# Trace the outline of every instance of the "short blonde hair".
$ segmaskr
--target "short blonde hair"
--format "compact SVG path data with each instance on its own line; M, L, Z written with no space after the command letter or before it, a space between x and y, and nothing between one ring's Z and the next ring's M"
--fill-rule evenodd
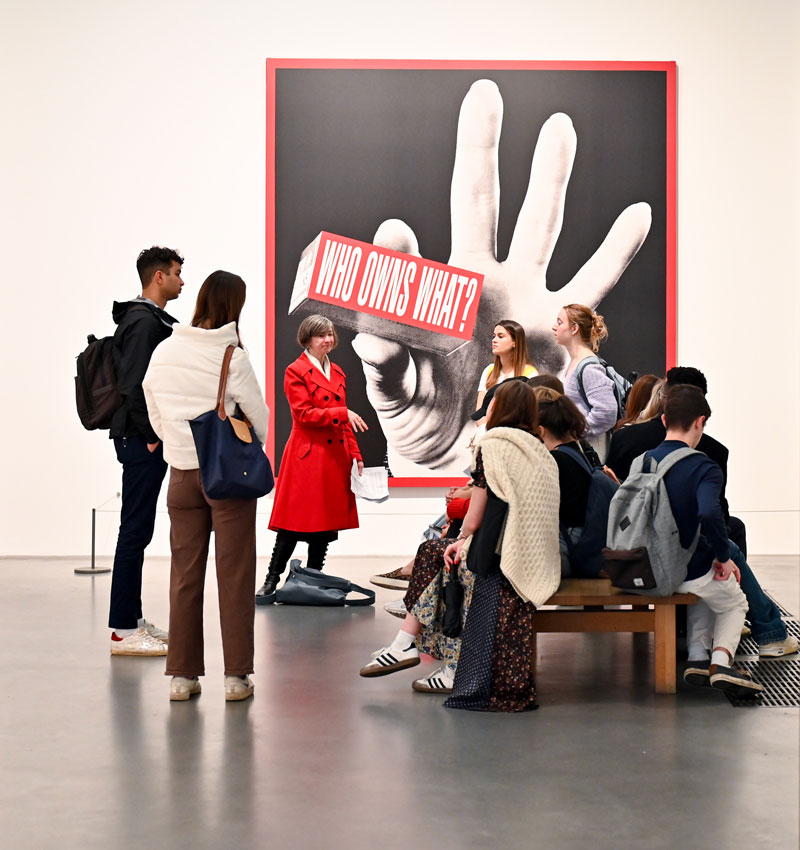
M318 314L313 314L303 319L298 329L297 336L297 341L302 348L308 348L312 337L324 335L328 333L332 333L334 338L332 349L338 345L338 335L334 326L330 319Z

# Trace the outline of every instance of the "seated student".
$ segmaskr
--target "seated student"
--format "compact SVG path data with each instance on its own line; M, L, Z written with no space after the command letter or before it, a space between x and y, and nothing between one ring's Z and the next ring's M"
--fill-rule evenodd
M722 487L720 493L720 506L726 522L728 537L742 554L744 566L741 570L741 587L748 601L747 618L761 657L777 657L798 652L798 639L789 634L778 607L764 592L746 561L746 548L743 544L743 533L737 534L738 526L744 527L739 519L729 516L727 502L724 498L725 474L728 451L726 447L704 433L696 447L720 466L722 474ZM664 438L666 430L660 418L668 392L682 381L701 390L705 397L707 386L704 374L693 367L676 367L669 370L663 391L657 390L653 399L661 411L653 418L642 424L634 424L613 434L607 463L622 482L628 474L633 459L658 445Z
M560 558L558 538L559 487L557 465L536 435L538 402L532 388L518 382L506 382L497 392L488 415L487 431L476 452L475 463L476 500L478 482L485 481L480 534L468 541L457 539L444 553L445 562L461 564L464 556L470 569L477 570L472 597L461 638L461 652L451 695L444 704L447 708L486 711L518 712L537 708L535 686L530 662L534 637L533 622L535 607L543 604L557 589L560 582ZM471 520L472 505L461 532L469 538L479 527Z
M688 659L684 674L686 683L723 689L738 697L754 696L764 688L753 681L748 673L732 666L745 618L748 603L738 584L740 564L744 561L737 547L729 542L720 507L722 476L719 466L699 452L679 460L666 474L664 481L682 546L687 549L700 531L697 547L688 564L686 578L676 591L696 594L701 600L688 608ZM660 463L672 452L687 447L696 449L711 411L700 388L679 384L667 393L663 418L666 429L665 441L644 455Z
M564 535L569 534L573 543L579 539L585 522L591 478L583 467L566 452L558 451L558 446L569 446L581 452L579 440L585 429L585 418L570 399L548 387L540 386L533 388L539 404L538 411L539 434L545 446L550 452L558 467L560 491L559 513L561 566L561 576L565 577L572 574L568 543Z
M606 462L622 482L627 477L633 459L656 446L664 439L665 429L661 420L664 392L654 394L651 403L642 415L651 417L641 423L632 425L614 432ZM723 478L720 501L729 536L739 547L746 557L747 550L744 524L737 518L730 516L725 491L727 476L728 449L708 434L704 434L697 448L721 466ZM704 396L708 393L705 375L698 369L691 367L674 367L667 372L665 390L680 384L694 385L702 390Z
M654 374L646 374L638 378L629 391L625 408L625 416L617 422L613 430L617 431L636 422L645 421L645 418L639 418L650 402L654 387L664 381Z
M557 377L547 374L541 374L528 379L528 383L534 390L545 387L554 390L561 395L565 395L563 382ZM602 461L592 445L583 435L578 440L581 449L591 466L596 467L603 466Z

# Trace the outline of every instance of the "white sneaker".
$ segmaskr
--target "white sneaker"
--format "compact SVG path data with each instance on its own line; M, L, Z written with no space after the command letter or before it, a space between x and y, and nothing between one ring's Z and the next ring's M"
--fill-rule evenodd
M435 671L427 677L416 680L412 683L412 689L418 692L429 693L448 694L452 693L454 681L454 672L445 666Z
M189 700L192 695L201 693L201 685L198 678L189 678L177 676L173 676L171 681L170 692L170 701L180 701Z
M785 640L772 642L759 646L759 657L779 657L794 654L798 652L798 639L789 634Z
M360 670L360 676L365 677L374 677L386 675L399 670L415 666L420 663L419 653L414 642L406 650L398 649L388 646L378 650L372 654L372 660Z
M254 686L248 675L242 676L225 676L225 697L226 701L238 701L245 700L254 694Z
M141 627L126 637L119 637L116 632L112 632L110 649L111 655L130 656L166 656L168 650L167 643L160 639L152 636L144 627Z
M384 610L393 616L403 619L407 616L407 610L403 601L402 598L384 604Z
M168 644L168 632L163 630L146 620L144 620L143 628L153 637L158 639Z

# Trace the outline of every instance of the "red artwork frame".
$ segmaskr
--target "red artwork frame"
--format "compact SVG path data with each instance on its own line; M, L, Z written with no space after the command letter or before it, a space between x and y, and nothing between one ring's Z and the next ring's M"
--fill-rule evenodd
M276 71L280 69L369 70L532 70L567 71L583 70L600 71L656 71L665 73L666 90L666 369L675 365L677 344L677 281L676 277L677 241L677 144L676 121L677 68L675 62L569 61L521 61L358 59L326 59L270 58L266 60L266 177L265 258L265 370L266 378L265 393L268 406L274 411L276 399L275 364L275 235L276 213L275 203ZM428 476L416 477L389 478L390 487L438 487L462 484L464 477ZM275 429L271 427L266 449L269 456L275 459Z

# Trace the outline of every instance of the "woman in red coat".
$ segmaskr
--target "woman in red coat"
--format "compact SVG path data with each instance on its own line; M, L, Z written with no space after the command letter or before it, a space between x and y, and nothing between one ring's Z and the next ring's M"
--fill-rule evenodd
M338 342L336 331L329 319L317 314L303 319L296 338L304 351L285 371L284 390L292 412L292 430L283 454L269 527L277 536L265 582L256 594L256 604L268 604L274 602L274 592L297 542L302 540L308 543L308 568L322 570L329 542L338 538L338 530L358 527L356 504L350 485L352 462L356 461L360 475L363 469L363 461L353 432L368 430L364 420L346 406L346 382L343 370L331 362L328 355Z

